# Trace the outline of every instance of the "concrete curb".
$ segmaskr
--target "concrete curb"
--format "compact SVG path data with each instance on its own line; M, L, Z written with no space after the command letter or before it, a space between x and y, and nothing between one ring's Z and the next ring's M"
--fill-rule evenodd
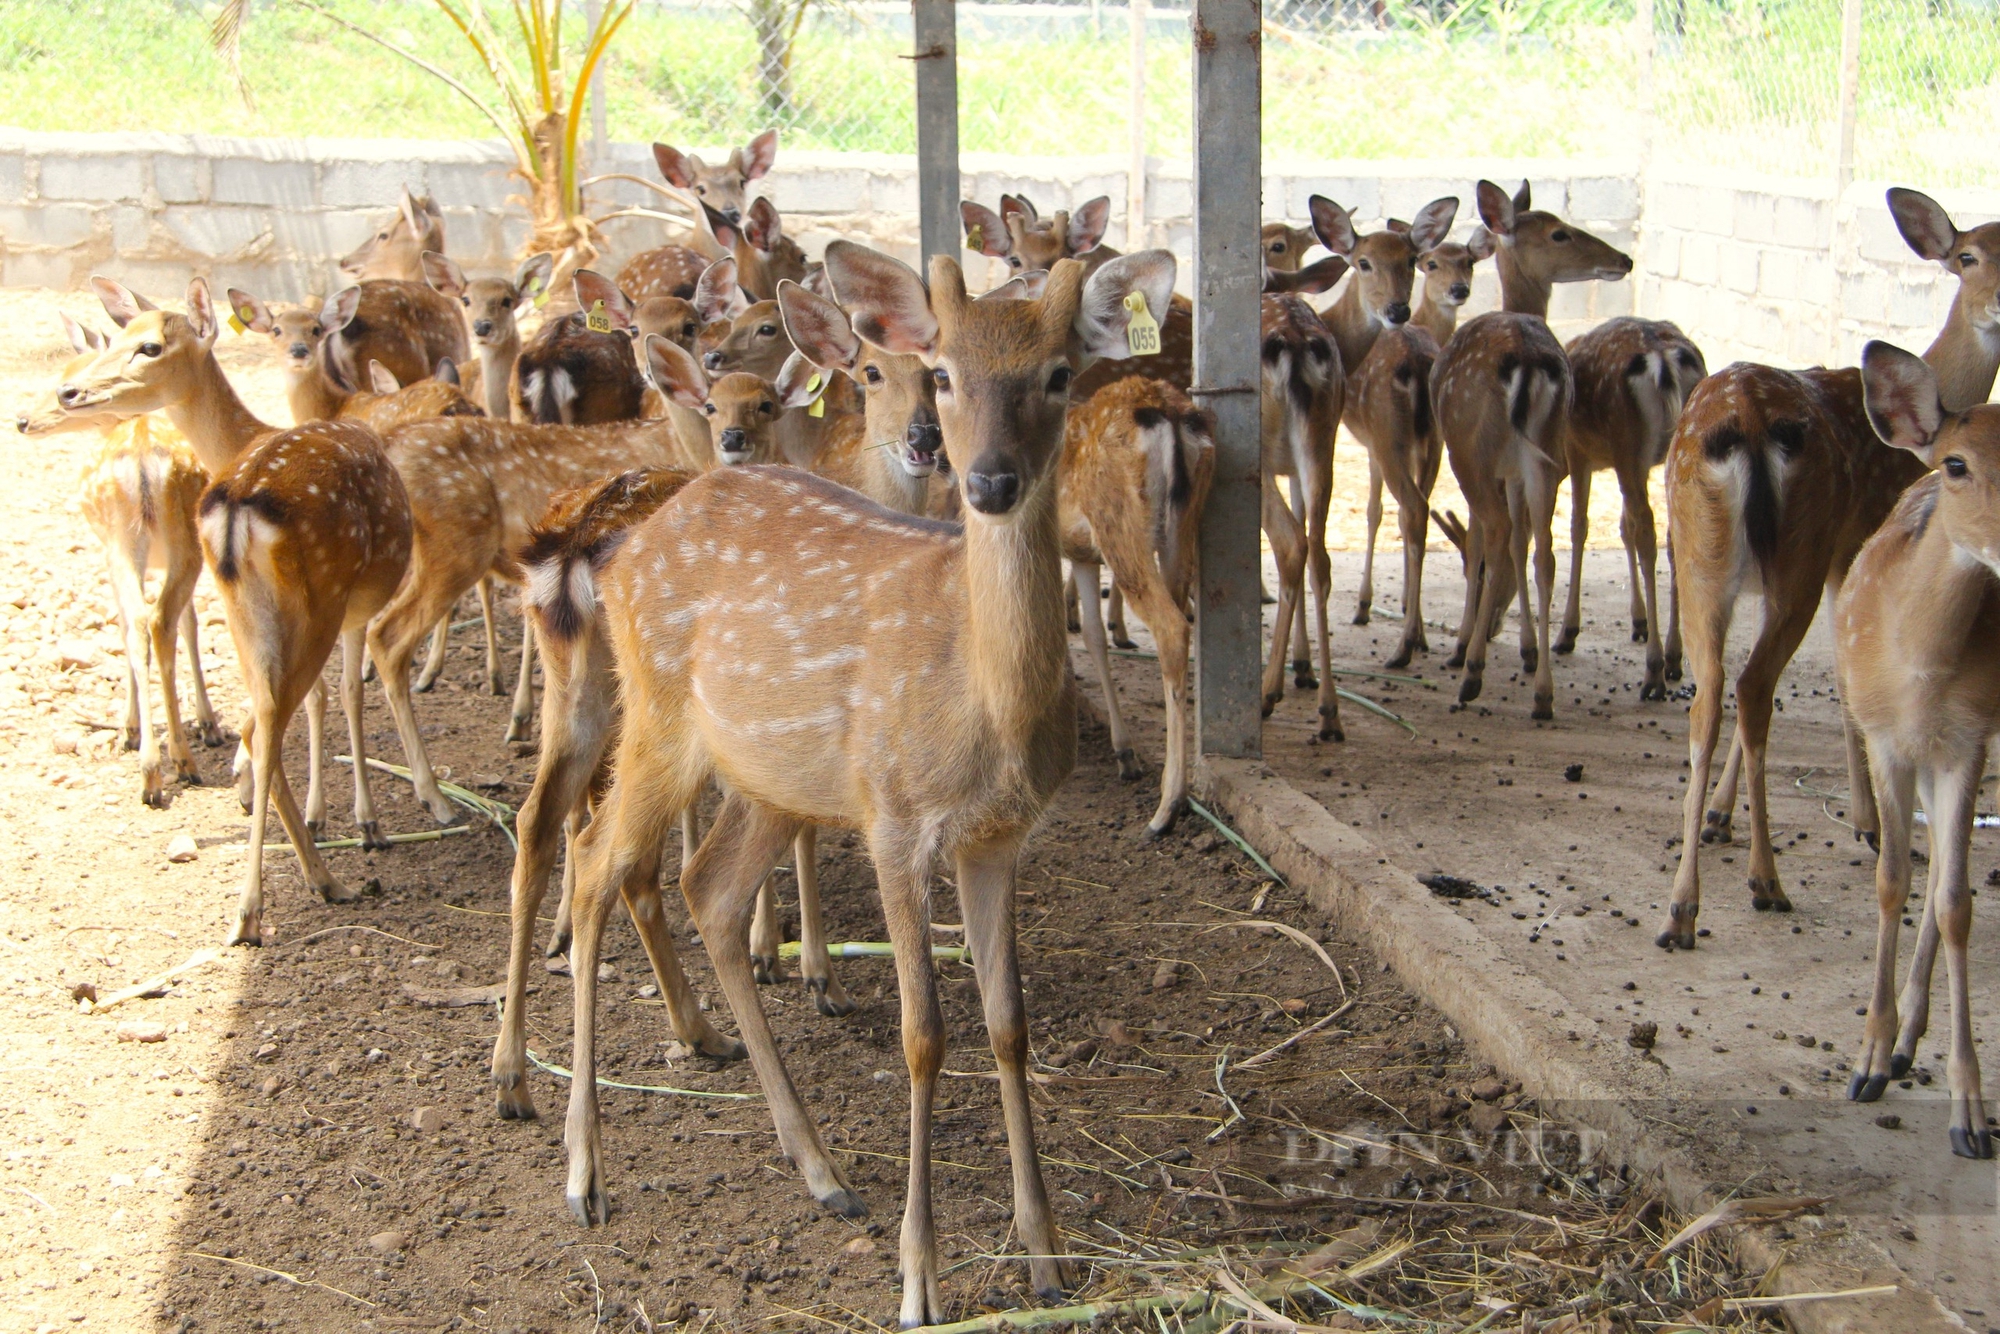
M1609 1147L1637 1169L1657 1176L1676 1209L1703 1212L1725 1195L1684 1153L1652 1133L1631 1100L1666 1094L1666 1081L1659 1071L1616 1056L1617 1045L1586 1021L1565 1019L1568 1001L1540 978L1493 958L1477 931L1366 838L1260 763L1203 756L1194 772L1194 788L1344 932L1370 948L1413 990L1439 1009L1484 1056L1521 1083L1526 1093L1606 1137ZM1760 1228L1739 1228L1731 1239L1745 1268L1768 1270L1781 1264L1770 1286L1775 1295L1897 1283L1903 1290L1894 1297L1785 1306L1792 1326L1806 1334L1965 1334L1969 1327L1874 1244L1850 1233L1779 1244Z

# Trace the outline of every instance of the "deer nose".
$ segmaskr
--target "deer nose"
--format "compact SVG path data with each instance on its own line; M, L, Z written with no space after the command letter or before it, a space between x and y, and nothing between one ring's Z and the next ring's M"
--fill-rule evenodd
M719 371L723 368L724 354L719 351L711 351L703 355L702 361L704 368L711 372Z
M1383 312L1384 320L1392 326L1399 326L1408 321L1410 314L1410 305L1406 302L1395 302L1388 305Z
M1469 285L1464 283L1453 283L1449 289L1449 294L1454 301L1461 302L1469 298Z
M302 361L308 359L311 354L311 348L303 342L294 342L288 349L290 357L295 360Z
M906 443L910 449L916 452L930 454L937 453L941 446L941 427L936 422L912 422L906 431Z
M480 338L486 338L492 334L494 328L493 321L486 319L482 319L474 322L472 329L474 336Z
M730 427L721 431L719 435L719 447L725 454L738 454L746 452L746 433L742 428Z
M17 432L24 434L27 432L29 423L26 415L18 416L15 421Z
M740 226L742 218L741 209L734 207L720 211L722 216L731 224Z
M990 515L1002 515L1011 510L1019 498L1020 484L1018 475L1012 471L1000 472L968 471L965 480L966 498L976 511Z

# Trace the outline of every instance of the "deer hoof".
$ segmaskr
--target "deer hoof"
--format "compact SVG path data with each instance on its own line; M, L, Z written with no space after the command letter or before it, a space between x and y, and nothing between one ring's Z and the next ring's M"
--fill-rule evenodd
M1136 642L1132 640L1128 634L1121 630L1116 630L1110 635L1112 646L1125 650L1133 650L1137 648Z
M1793 906L1775 877L1768 879L1752 876L1748 880L1753 909L1760 911L1776 911L1782 913L1793 912Z
M1445 662L1444 666L1449 670L1461 670L1465 664L1465 653L1463 649L1456 649Z
M861 1198L852 1191L844 1187L837 1187L827 1195L819 1198L819 1203L841 1217L852 1220L867 1216L868 1208Z
M1356 626L1367 626L1370 622L1372 604L1368 602L1362 602L1358 606L1352 622Z
M1116 754L1121 781L1134 781L1144 776L1144 769L1132 747L1128 746L1119 749Z
M831 979L809 978L806 983L818 1013L827 1018L844 1018L854 1013L859 1006Z
M529 1121L538 1119L538 1114L529 1094L525 1082L517 1074L507 1078L512 1082L504 1082L497 1077L496 1109L499 1119Z
M389 849L393 846L382 833L378 821L364 822L360 827L361 848L365 851L377 851Z
M1643 618L1634 620L1631 636L1631 642L1636 643L1648 642L1649 636L1648 622Z
M1561 655L1567 655L1573 653L1578 635L1577 631L1565 627L1552 646L1552 652Z
M212 748L220 747L225 744L226 739L220 727L212 721L201 725L199 734L205 747Z
M1164 806L1153 818L1141 835L1141 841L1149 843L1158 841L1174 828L1186 807L1186 799L1182 798Z
M1856 841L1865 841L1869 846L1871 851L1879 856L1880 850L1880 831L1856 829L1855 834Z
M1667 696L1664 680L1650 673L1642 686L1641 695L1642 701L1651 702L1663 702Z
M577 1222L586 1229L608 1222L609 1215L608 1196L593 1171L591 1185L584 1192L567 1194L567 1199L570 1209Z
M1992 1135L1988 1129L1981 1127L1971 1130L1954 1124L1949 1131L1952 1152L1959 1157L1978 1160L1987 1160L1993 1157Z
M1539 663L1539 650L1532 647L1524 647L1521 651L1521 664L1523 672L1531 674L1537 670Z
M261 914L246 914L240 918L235 930L226 943L231 946L241 945L253 947L262 947Z
M1727 844L1733 842L1733 835L1730 816L1728 812L1710 809L1705 812L1704 825L1699 840L1705 844Z
M1667 681L1677 682L1683 680L1683 667L1681 659L1676 656L1669 656L1666 661L1663 673Z
M1468 704L1479 698L1483 688L1483 675L1469 672L1462 680L1458 695L1459 703Z
M739 1040L712 1033L696 1043L696 1049L704 1055L716 1060L733 1062L744 1059L747 1055L747 1047Z
M1535 698L1533 707L1531 711L1531 719L1538 721L1553 721L1553 695L1544 696L1538 694Z
M779 969L778 960L774 957L768 956L752 955L752 970L755 981L760 985L773 985L784 979Z
M1407 667L1411 661L1417 646L1406 641L1400 647L1397 653L1384 664L1392 670Z
M1878 1100L1886 1088L1889 1076L1882 1073L1869 1073L1863 1070L1857 1070L1851 1078L1847 1093L1849 1100L1860 1102L1872 1102Z
M1899 1052L1894 1052L1891 1057L1890 1064L1890 1079L1902 1079L1914 1063L1911 1055Z

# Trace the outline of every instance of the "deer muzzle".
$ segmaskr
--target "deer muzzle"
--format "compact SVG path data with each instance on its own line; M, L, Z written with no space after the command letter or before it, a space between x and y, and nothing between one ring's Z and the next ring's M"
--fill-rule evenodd
M745 429L735 427L722 429L717 436L717 449L719 455L725 463L736 465L747 461L750 454Z

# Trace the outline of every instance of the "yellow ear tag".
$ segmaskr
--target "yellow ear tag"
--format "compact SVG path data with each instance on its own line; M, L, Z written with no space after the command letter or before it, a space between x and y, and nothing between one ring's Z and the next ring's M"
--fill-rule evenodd
M1134 290L1126 296L1123 303L1129 314L1127 333L1131 356L1157 355L1161 350L1161 339L1159 326L1150 313L1144 294Z
M984 247L984 240L983 225L975 224L967 230L967 249L976 253L983 253Z
M816 395L807 408L807 416L815 418L823 418L825 414L824 395L820 393L823 381L820 372L815 372L806 384L807 391Z
M589 331L599 333L610 333L614 329L610 317L605 313L603 300L596 300L585 316L586 326Z
M232 311L228 318L227 323L236 334L242 335L247 332L246 327L234 312Z

